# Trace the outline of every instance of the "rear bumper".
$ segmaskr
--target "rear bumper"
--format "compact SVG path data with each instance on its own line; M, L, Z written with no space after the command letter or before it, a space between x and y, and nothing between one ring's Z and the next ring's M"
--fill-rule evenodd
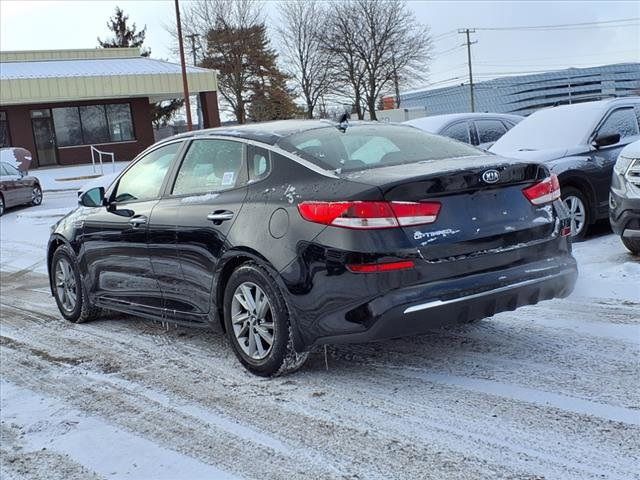
M446 325L464 323L491 316L499 312L510 311L522 306L535 304L543 300L568 296L573 290L577 277L577 265L571 254L560 256L518 266L394 290L380 296L358 308L359 314L345 316L352 319L355 331L319 337L312 344L350 343L369 342L383 339L421 334Z

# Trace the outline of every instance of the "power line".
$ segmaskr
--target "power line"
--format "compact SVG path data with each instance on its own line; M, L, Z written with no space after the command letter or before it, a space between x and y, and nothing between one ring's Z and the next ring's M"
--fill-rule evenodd
M553 30L572 29L576 27L605 26L603 25L620 26L631 26L634 24L624 25L629 22L640 22L640 17L635 17L633 18L629 18L605 21L587 22L568 24L542 25L528 26L498 27L476 27L475 30L490 31L500 31L523 30ZM612 25L622 23L623 25Z
M456 45L456 46L446 50L439 52L434 52L433 55L436 56L441 56L452 52L463 48L466 45L464 44L459 44L461 45Z

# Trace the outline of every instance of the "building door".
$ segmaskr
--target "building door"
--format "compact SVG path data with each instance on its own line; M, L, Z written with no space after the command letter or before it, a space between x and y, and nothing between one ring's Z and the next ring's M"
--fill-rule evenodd
M32 125L34 136L38 166L57 165L57 157L56 142L53 123L51 116L51 112L48 108L43 110L31 110Z

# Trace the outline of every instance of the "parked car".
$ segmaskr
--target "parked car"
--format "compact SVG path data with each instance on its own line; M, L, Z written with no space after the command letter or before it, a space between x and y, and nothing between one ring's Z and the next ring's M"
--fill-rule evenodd
M489 147L524 118L518 115L490 113L462 113L458 114L435 115L402 122L430 133L441 135L485 149Z
M618 155L624 146L640 138L640 97L628 97L554 107L537 111L517 125L493 145L489 150L502 156L528 161L535 160L545 162L558 177L561 185L562 197L570 212L573 237L578 240L583 239L590 226L598 220L608 218L608 203L613 167Z
M610 197L610 222L614 233L621 236L622 241L626 248L636 255L640 255L640 140L628 145L622 150L614 167Z
M6 208L27 204L36 206L41 204L43 196L40 184L36 177L25 175L12 165L5 162L0 162L0 217L4 214Z
M578 271L570 249L568 217L560 201L558 181L543 164L502 159L470 146L406 126L364 122L349 126L323 121L292 120L189 132L157 143L139 155L106 191L102 186L85 191L80 198L80 206L53 226L47 254L51 289L63 318L78 323L97 317L103 308L170 322L200 326L222 325L240 362L253 373L266 376L291 371L302 364L311 346L343 342L363 342L422 333L444 324L470 321L550 298L567 296L572 290Z

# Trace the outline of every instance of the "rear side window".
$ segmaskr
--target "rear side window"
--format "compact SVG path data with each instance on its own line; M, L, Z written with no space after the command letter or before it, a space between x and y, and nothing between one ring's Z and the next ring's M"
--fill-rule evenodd
M248 159L249 181L254 182L263 179L269 174L270 168L270 151L261 147L251 146L248 149Z
M182 162L173 187L172 194L177 195L217 192L234 188L245 183L246 172L243 168L243 155L244 147L242 143L233 141L210 139L199 139L192 142Z
M280 140L278 145L323 169L339 173L345 171L355 171L401 164L413 163L448 158L483 155L483 152L473 147L456 142L448 138L430 134L412 127L396 125L382 125L356 125L348 127L344 133L334 126L324 127L293 134Z
M171 164L182 144L181 142L176 142L156 149L144 156L128 169L120 179L114 193L114 198L116 202L140 201L149 200L159 197L160 192L164 179Z
M467 122L459 122L448 127L442 131L442 135L459 141L465 143L471 143L470 138L468 124Z
M637 119L633 107L621 108L613 111L606 119L598 130L598 134L612 134L619 133L622 138L638 135L639 132Z
M498 120L476 120L475 123L478 134L479 144L487 143L491 143L497 141L507 130L502 122Z

